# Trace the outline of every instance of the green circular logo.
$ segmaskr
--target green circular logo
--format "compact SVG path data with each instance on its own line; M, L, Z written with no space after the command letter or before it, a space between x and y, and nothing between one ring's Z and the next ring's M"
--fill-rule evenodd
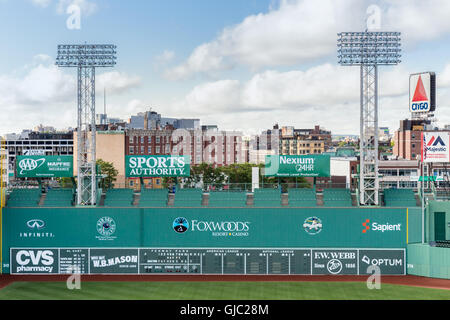
M306 232L311 235L315 235L321 232L322 230L322 222L320 218L316 217L308 217L304 222L303 227Z
M96 225L98 233L103 236L110 236L114 234L116 230L116 224L114 220L110 217L102 217L97 221L97 225Z

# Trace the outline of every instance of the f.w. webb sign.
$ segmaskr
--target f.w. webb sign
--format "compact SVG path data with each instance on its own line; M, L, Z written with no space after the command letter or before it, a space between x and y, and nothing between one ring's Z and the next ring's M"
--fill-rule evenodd
M190 176L190 156L177 156L163 155L159 156L153 155L146 156L126 156L125 168L127 177L169 177Z

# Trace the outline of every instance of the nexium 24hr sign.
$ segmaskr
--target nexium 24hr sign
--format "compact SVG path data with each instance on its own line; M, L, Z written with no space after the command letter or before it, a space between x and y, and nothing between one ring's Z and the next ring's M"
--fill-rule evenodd
M330 157L327 155L306 155L302 156L298 155L267 155L265 161L265 176L286 177L330 177Z
M190 176L190 156L151 155L146 156L126 156L126 177L169 177Z
M40 178L63 177L73 177L73 156L18 156L16 165L17 177L24 178L22 177Z

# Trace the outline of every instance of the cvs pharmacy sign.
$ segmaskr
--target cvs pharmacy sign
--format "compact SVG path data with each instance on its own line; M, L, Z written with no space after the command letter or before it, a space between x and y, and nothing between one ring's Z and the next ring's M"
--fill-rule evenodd
M11 274L45 274L58 273L58 250L52 249L11 249Z

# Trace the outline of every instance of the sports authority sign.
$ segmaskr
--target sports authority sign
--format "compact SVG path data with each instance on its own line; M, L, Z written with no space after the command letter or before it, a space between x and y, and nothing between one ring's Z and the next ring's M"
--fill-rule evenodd
M286 177L330 177L330 156L324 155L307 155L303 156L295 155L267 155L265 159L265 176Z
M421 147L422 162L450 162L450 147L449 149L450 141L450 132L422 132L422 149Z
M25 155L23 156L18 156L16 165L17 177L23 178L27 177L36 178L69 177L73 177L73 156L53 156Z
M176 156L164 155L160 156L152 155L147 156L126 156L125 166L126 172L126 177L171 177L190 176L190 156Z
M411 113L418 113L431 112L435 111L436 103L436 86L435 73L429 72L422 73L414 74L410 75L410 90L409 107Z

